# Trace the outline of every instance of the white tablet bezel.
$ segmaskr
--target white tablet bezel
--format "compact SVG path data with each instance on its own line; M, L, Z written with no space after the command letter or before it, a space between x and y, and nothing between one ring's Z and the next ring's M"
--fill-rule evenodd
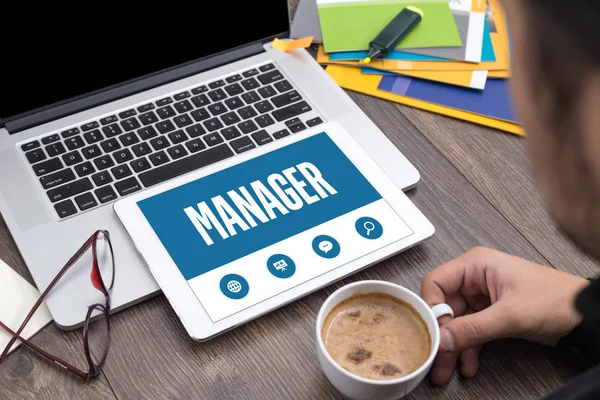
M434 234L434 226L380 168L341 125L335 122L329 122L281 139L264 147L260 147L166 182L118 201L113 206L116 213L157 282L179 317L189 335L195 340L204 341L274 310L356 272L420 243ZM412 230L413 234L308 281L216 322L213 322L137 205L140 201L272 151L325 131L333 141Z

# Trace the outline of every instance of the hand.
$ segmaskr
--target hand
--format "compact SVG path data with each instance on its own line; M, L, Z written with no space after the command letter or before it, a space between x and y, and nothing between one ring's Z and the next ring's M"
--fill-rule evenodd
M460 357L462 374L469 378L476 374L479 362L479 352L483 343L502 338L520 338L547 345L555 345L559 339L568 334L581 322L581 318L573 306L575 297L589 282L585 279L487 248L476 248L459 257L437 268L423 278L421 296L431 306L442 303L450 304L456 316L450 321L448 316L439 319L441 329L440 348L432 369L432 381L439 385L447 383Z

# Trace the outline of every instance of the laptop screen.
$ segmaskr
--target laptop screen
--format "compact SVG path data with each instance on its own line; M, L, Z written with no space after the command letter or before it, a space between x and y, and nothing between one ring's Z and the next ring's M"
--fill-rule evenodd
M102 5L77 6L73 9L65 10L54 4L49 12L11 11L9 28L3 41L0 74L0 120L150 74L236 47L289 31L289 20L287 0L236 1L218 1L192 3L173 1L162 3L145 3L140 7Z

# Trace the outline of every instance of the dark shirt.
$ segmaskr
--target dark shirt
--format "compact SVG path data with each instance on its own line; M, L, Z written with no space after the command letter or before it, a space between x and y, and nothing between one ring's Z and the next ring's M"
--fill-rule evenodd
M546 400L564 399L569 400L600 400L600 280L594 278L589 286L578 295L575 305L583 318L582 323L558 343L559 347L567 348L573 350L588 363L588 370L562 388L548 396Z

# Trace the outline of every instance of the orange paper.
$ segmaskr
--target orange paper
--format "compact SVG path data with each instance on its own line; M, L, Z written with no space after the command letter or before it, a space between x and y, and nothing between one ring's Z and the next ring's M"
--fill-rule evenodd
M313 36L298 39L291 41L284 41L277 38L274 39L271 46L272 48L286 52L294 50L301 48L307 48L311 45L313 40Z
M488 78L502 78L506 79L511 78L511 75L509 70L498 70L496 71L489 71L488 76Z

